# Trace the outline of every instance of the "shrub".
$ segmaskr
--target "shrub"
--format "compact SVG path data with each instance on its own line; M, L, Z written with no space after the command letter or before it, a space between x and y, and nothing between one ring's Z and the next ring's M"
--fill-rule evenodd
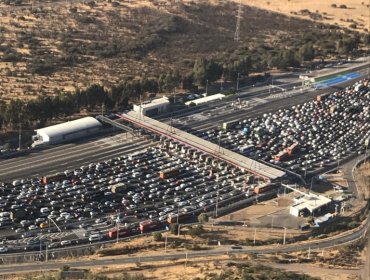
M331 4L331 7L336 8L338 6L335 4Z
M159 232L155 232L153 233L152 234L153 240L157 242L157 241L161 241L162 239L162 234Z
M338 7L342 9L347 9L347 6L343 4L342 4Z

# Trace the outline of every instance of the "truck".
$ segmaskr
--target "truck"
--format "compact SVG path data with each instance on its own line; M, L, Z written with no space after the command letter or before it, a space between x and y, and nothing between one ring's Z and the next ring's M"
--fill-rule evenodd
M150 231L157 230L163 227L162 223L160 221L154 220L147 220L139 223L139 228L141 233L144 233Z
M100 198L103 196L104 196L104 191L98 190L96 191L89 191L83 194L82 195L82 200L85 202L90 202Z
M239 120L231 120L233 121L223 122L222 124L222 128L223 130L227 130L231 129L235 127L239 124Z
M288 155L287 151L283 150L285 151L281 151L276 155L274 156L274 160L277 161L281 161L288 157Z
M116 184L111 186L111 192L114 193L121 193L125 191L126 189L127 191L127 186L123 183L118 183Z
M268 183L264 183L266 184L259 185L255 187L254 188L254 193L259 194L264 193L262 192L266 192L272 189L273 185L274 184Z
M247 154L254 151L255 150L255 146L253 145L245 145L247 146L243 146L239 148L239 151L244 154Z
M49 183L60 181L66 180L67 178L67 177L64 173L61 173L57 174L49 176L44 176L42 177L42 181L43 185L45 185Z
M130 228L126 227L121 227L123 228L119 228L118 232L118 236L119 238L131 236L132 234L132 232ZM108 231L108 237L111 239L117 238L117 230L116 228Z
M167 219L167 223L171 224L173 223L182 222L190 218L191 216L190 214L184 213L178 213L180 214L168 215Z
M159 174L159 176L161 179L165 179L175 176L179 173L179 168L171 168L169 169L161 170Z
M296 141L295 143L294 143L286 149L286 151L290 157L294 152L295 152L299 145Z

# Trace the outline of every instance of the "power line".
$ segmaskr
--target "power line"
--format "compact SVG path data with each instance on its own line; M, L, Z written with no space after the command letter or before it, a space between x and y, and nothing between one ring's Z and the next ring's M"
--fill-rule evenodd
M242 1L240 0L238 7L237 15L236 17L237 19L236 24L236 28L234 36L234 41L239 42L240 40L240 23L242 16Z

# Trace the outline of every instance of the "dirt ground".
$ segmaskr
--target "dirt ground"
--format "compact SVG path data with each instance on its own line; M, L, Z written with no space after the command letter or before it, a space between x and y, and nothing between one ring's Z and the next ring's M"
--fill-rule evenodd
M291 14L294 12L299 13L302 9L307 9L311 12L322 14L323 18L321 22L329 24L338 24L339 26L348 27L353 23L357 23L358 29L360 31L366 31L363 29L370 29L370 9L365 5L369 5L369 1L357 0L344 0L332 1L312 0L308 1L304 0L275 0L271 1L267 0L242 0L245 4L285 14L291 16L297 16L303 18L309 19L309 16ZM346 9L339 8L340 5L347 5ZM337 8L332 7L331 4L336 4Z

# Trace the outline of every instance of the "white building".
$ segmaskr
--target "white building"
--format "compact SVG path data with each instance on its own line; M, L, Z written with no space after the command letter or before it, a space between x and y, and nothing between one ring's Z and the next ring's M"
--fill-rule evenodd
M56 144L68 141L79 139L88 136L97 132L102 128L102 124L96 119L92 117L86 117L79 119L75 120L35 130L36 135L32 136L32 140L34 141L32 145L33 147L41 145Z
M308 193L310 194L300 196L295 198L294 199L294 203L290 208L290 214L298 217L302 214L308 214L316 216L318 216L317 214L321 212L325 208L332 202L332 200L324 196L311 193Z
M135 105L133 107L133 111L137 112L141 112L142 115L152 116L160 114L166 112L170 103L167 97L164 97L156 99L141 104Z
M205 103L216 100L222 100L225 96L224 94L218 93L218 94L207 96L202 98L196 99L186 102L185 101L185 105L189 106L190 104L195 103L193 104L197 105Z

